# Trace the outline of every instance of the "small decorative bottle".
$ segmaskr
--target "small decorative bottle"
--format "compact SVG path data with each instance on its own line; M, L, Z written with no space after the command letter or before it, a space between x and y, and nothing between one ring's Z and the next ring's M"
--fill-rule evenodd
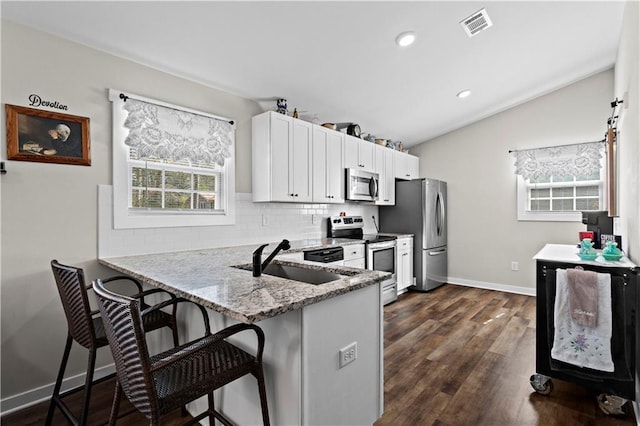
M613 241L607 241L606 243L606 247L603 249L602 254L606 261L607 260L619 260L622 256L621 250L617 248L617 242Z
M593 243L590 238L586 238L582 240L580 249L579 256L582 260L586 260L590 261L595 260L597 256L597 252L593 247Z

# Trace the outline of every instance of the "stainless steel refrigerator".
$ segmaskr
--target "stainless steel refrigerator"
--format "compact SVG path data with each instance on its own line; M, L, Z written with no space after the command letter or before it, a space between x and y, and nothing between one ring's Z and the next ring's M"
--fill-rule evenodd
M414 272L416 279L415 285L409 289L421 291L429 291L445 283L448 277L447 260L447 187L446 182L426 178L407 181L396 180L396 201L395 206L383 206L379 207L380 225L380 232L399 233L410 233L414 235Z

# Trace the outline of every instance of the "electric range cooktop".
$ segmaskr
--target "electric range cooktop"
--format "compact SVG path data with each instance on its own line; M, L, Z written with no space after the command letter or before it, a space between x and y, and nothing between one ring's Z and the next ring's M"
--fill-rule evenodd
M363 234L364 221L361 216L333 216L329 218L329 237L334 238L341 238L365 240L365 242L370 244L379 242L395 240L396 238L392 236L375 234Z

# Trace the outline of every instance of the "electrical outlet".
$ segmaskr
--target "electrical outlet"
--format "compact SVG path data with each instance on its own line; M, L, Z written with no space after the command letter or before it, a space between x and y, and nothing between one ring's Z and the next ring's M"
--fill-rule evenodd
M511 270L514 271L518 271L519 269L519 263L516 261L512 261L511 264Z
M320 220L320 216L317 214L313 214L312 217L312 224L318 224Z
M262 215L262 226L268 226L268 216L266 215Z
M339 367L341 368L352 362L356 360L357 356L357 342L354 342L349 345L343 348L339 352Z

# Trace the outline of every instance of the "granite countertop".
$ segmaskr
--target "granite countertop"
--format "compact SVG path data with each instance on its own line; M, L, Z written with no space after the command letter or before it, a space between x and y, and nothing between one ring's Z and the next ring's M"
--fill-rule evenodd
M538 260L558 262L564 262L580 264L587 264L600 266L630 268L636 267L637 266L624 255L619 261L606 261L601 255L601 250L598 250L598 257L593 261L586 261L581 259L578 254L579 252L577 245L563 244L546 244L533 258L534 260Z
M391 233L379 232L378 235L385 236L390 236L398 238L401 238L414 237L414 234L402 233Z
M253 252L258 245L195 250L97 259L99 263L115 270L132 276L146 283L166 290L245 323L252 323L347 293L354 290L378 283L389 277L390 273L340 266L326 266L316 263L304 261L300 262L275 258L272 263L303 265L311 269L321 269L345 275L342 279L319 285L310 284L266 275L253 278L251 270L237 269L234 265L250 265ZM291 241L292 251L301 251L306 249L363 243L359 240L335 239ZM277 247L278 242L269 244L263 254L263 260L269 255L268 249Z
M358 244L365 244L364 240L341 238L321 238L317 239L310 239L290 241L291 248L284 253L296 252L314 249L320 249L338 246L344 246ZM264 249L268 250L270 246L277 247L278 242L269 244L271 245Z

